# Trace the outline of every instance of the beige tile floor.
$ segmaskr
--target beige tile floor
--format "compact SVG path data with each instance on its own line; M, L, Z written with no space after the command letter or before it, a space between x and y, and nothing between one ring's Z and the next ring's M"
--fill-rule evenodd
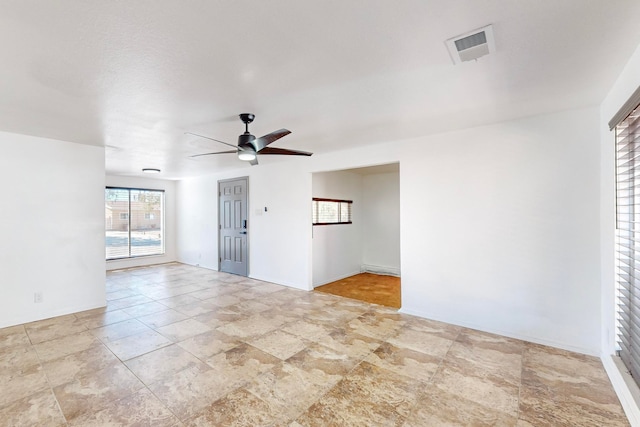
M7 328L0 329L0 425L13 426L293 426L628 426L625 417L599 359L397 313L391 309L326 294L302 291L176 263L109 273L107 279L108 307Z

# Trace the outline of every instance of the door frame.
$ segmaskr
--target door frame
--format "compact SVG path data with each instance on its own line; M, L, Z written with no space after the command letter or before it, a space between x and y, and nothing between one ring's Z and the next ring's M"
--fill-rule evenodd
M250 183L249 176L242 176L238 177L223 179L217 181L217 190L218 194L217 199L217 214L218 218L217 241L218 261L217 268L220 273L221 269L221 226L220 204L221 198L221 184L242 179L246 180L246 196L247 222L246 247L246 251L247 273L245 277L249 277L250 273L250 231L251 227L250 214L250 205L249 207L250 200L249 193L250 189L249 185Z

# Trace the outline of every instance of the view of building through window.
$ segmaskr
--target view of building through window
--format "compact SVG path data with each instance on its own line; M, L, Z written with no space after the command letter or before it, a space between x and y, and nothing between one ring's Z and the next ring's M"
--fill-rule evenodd
M352 201L348 200L339 200L331 199L313 198L312 202L313 216L313 225L344 224L352 224Z
M106 260L151 255L164 254L164 229L163 225L164 217L164 191L121 188L110 188L105 188L105 230Z

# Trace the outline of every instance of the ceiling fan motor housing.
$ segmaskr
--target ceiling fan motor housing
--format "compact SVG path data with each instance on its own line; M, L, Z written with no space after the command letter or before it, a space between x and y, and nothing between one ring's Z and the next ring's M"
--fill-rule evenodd
M255 146L251 143L256 139L255 136L247 132L245 132L245 133L239 136L238 139L238 146L242 149L249 149L255 151Z

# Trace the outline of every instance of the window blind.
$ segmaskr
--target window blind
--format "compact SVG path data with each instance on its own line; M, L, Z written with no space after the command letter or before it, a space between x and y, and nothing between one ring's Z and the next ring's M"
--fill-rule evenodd
M346 224L352 224L352 205L353 201L347 200L326 199L318 198L312 198L312 206L313 214L312 221L313 225Z
M616 135L616 264L617 286L617 339L620 357L636 382L640 385L640 107L637 103L635 108L615 125Z

